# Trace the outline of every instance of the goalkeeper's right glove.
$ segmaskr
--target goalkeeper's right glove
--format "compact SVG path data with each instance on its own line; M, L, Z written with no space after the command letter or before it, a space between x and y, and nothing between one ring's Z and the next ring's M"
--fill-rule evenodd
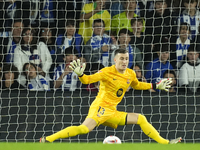
M71 61L69 68L75 72L79 77L82 76L86 66L84 62L81 67L80 60L81 59L77 59L77 62L75 59L72 63Z
M171 88L171 85L170 85L172 82L172 78L167 78L169 79L163 79L159 81L161 82L156 83L156 89L162 90L169 91L169 88Z

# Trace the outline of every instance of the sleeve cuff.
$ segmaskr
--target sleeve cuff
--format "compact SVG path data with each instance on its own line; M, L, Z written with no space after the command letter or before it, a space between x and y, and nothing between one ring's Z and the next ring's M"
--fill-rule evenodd
M80 75L82 76L77 76L80 77L81 77L85 74Z
M156 90L156 83L150 83L152 84L151 88L152 86L152 89Z

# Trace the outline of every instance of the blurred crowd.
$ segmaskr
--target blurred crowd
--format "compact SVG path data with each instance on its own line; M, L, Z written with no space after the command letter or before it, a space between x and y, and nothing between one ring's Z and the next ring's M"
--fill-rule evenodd
M1 89L8 89L42 91L56 90L69 91L74 91L80 89L91 91L99 91L99 83L95 83L88 85L82 85L79 80L77 75L68 68L71 61L78 59L87 64L85 74L92 74L105 67L114 65L114 51L119 48L127 49L129 53L129 61L128 68L133 69L136 73L138 80L144 82L157 83L163 78L172 78L173 80L169 92L175 92L179 91L188 92L195 92L199 91L200 77L200 62L199 58L200 44L200 0L96 0L5 0L0 0L0 49ZM150 90L150 92L160 92L158 91ZM131 90L130 87L127 91Z

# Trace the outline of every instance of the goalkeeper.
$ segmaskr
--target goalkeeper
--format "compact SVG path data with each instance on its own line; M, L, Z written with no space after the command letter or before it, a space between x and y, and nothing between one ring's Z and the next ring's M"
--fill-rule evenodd
M100 71L92 75L87 75L83 74L85 68L85 64L80 65L80 60L74 61L70 63L70 67L79 77L80 81L84 84L88 84L100 81L100 89L98 94L96 98L90 107L88 115L85 120L81 125L77 126L71 126L64 129L56 133L49 136L40 138L40 143L48 142L52 142L60 138L66 138L75 136L81 134L86 134L93 130L97 126L102 125L109 126L116 129L119 124L121 126L131 124L138 124L146 135L153 139L159 143L164 144L172 144L177 143L181 141L181 137L174 139L170 141L161 137L154 127L147 121L146 117L140 114L135 113L131 113L121 112L116 110L116 106L120 103L128 87L131 86L135 89L139 90L158 89L168 91L168 88L170 88L171 79L165 79L156 84L140 82L137 80L135 72L132 70L127 68L129 61L129 55L127 50L123 49L116 49L114 56L115 65L101 69Z

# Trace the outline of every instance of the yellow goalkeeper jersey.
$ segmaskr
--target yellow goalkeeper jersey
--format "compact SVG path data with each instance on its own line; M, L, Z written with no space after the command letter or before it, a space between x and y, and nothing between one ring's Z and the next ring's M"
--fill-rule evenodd
M98 106L109 107L112 109L116 109L117 104L120 103L126 91L129 86L133 87L133 89L142 90L146 90L151 89L151 83L139 82L134 71L128 68L126 70L124 74L119 73L116 69L115 66L116 65L114 65L110 67L106 67L102 69L96 73L92 75L84 75L81 77L79 77L80 81L84 84L88 84L93 83L100 81L100 87L99 92L95 100L93 101L92 106L93 107Z

